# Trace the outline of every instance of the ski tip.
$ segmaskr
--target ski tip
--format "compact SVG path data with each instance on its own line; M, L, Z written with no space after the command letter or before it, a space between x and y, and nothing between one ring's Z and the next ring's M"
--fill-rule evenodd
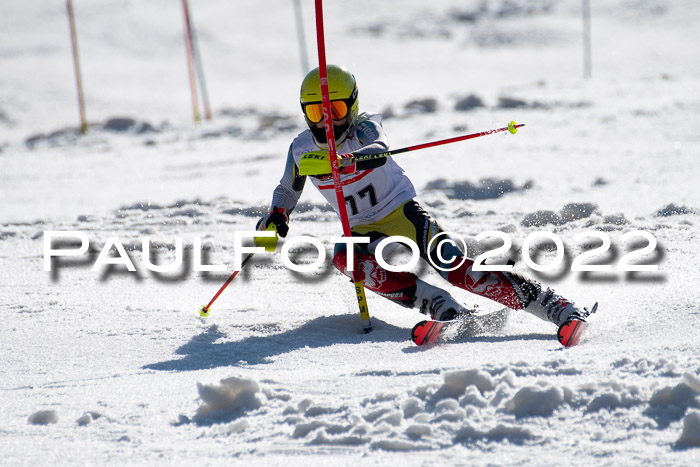
M436 342L439 335L439 332L445 322L423 320L416 324L411 331L411 340L417 345L422 345Z
M412 328L411 335L411 340L417 345L422 345L424 342L425 333L423 329L428 322L424 320L419 322Z
M564 323L560 326L557 335L559 342L565 347L572 347L579 344L582 332L586 325L586 322L577 320L572 320Z

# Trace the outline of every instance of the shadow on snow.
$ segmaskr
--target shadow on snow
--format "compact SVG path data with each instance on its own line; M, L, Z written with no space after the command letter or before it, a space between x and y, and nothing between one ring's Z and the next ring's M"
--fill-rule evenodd
M144 369L172 371L189 371L241 364L263 364L272 362L272 357L301 349L329 347L335 344L359 344L369 342L407 342L410 330L392 325L376 318L372 319L374 330L371 334L362 334L359 317L355 314L347 315L323 316L314 319L297 328L272 335L252 336L236 341L216 342L229 336L220 330L216 325L210 326L202 333L192 337L190 341L178 348L175 353L185 358L171 360L145 365Z
M275 334L247 337L241 340L217 342L230 337L215 325L210 326L205 330L177 349L174 353L185 357L146 365L142 368L163 371L191 371L243 364L253 365L271 363L273 357L306 348L313 349L327 347L337 344L355 344L387 342L405 342L408 346L402 351L409 353L424 351L435 346L416 346L410 343L410 329L393 325L376 318L372 319L374 330L371 334L363 334L360 330L360 324L357 314L348 314L318 317L294 329ZM548 334L530 334L513 336L502 335L460 336L450 339L449 343L454 344L510 342L528 340L551 340L552 336Z

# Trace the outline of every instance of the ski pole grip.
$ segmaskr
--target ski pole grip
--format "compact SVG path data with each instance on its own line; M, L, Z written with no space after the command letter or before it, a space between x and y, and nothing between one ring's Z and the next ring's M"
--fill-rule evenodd
M339 163L340 167L349 167L353 165L355 161L355 157L351 153L350 157L340 158Z
M264 230L268 231L272 231L275 233L274 237L255 237L255 241L256 245L264 248L268 252L274 252L276 248L278 240L277 229L277 224L272 223Z

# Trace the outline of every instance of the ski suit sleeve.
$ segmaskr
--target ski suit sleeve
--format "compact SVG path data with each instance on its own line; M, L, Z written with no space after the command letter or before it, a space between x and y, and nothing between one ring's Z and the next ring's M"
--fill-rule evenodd
M367 119L360 122L357 128L356 133L360 142L364 145L360 150L353 152L356 154L379 154L388 151L389 147L388 139L381 125L371 119ZM356 163L357 170L370 170L381 166L386 163L387 158L386 157L364 161Z
M271 208L277 207L284 208L289 215L296 206L305 185L306 177L299 175L297 167L292 154L292 146L290 146L286 162L284 173L278 185L274 190L272 199Z

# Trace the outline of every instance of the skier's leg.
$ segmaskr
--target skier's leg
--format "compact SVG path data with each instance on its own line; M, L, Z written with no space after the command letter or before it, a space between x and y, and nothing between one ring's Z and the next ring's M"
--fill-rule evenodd
M514 309L522 309L544 320L559 325L568 320L573 319L583 320L584 315L576 308L574 304L557 294L551 288L544 288L536 281L515 273L495 271L476 271L472 269L473 261L466 258L463 264L452 271L441 273L449 282L468 291L503 304ZM457 256L453 262L455 266L461 262L463 258Z
M359 270L362 282L366 288L402 306L409 308L413 307L416 295L416 276L410 273L387 271L378 264L374 256L355 247L354 254L356 258L355 263ZM352 272L347 270L347 252L345 244L337 244L334 252L333 263L337 269L348 277L352 278Z
M466 310L447 292L426 282L419 279L413 274L406 272L398 272L388 271L379 265L374 255L355 246L354 253L363 283L366 289L370 290L402 306L409 308L415 307L433 319L448 320L461 313L470 313L470 310ZM347 270L347 253L345 244L337 244L332 262L337 269L347 276L352 278L352 273Z
M421 253L442 276L452 284L465 290L495 301L513 309L522 309L542 319L559 325L569 319L583 319L583 314L570 302L557 294L549 288L545 289L537 282L518 274L507 272L473 271L473 259L466 258L459 248L448 242L433 241L430 245L432 239L443 231L437 222L415 202L410 202L403 206L405 215L417 229L417 243ZM442 262L441 258L448 260Z

